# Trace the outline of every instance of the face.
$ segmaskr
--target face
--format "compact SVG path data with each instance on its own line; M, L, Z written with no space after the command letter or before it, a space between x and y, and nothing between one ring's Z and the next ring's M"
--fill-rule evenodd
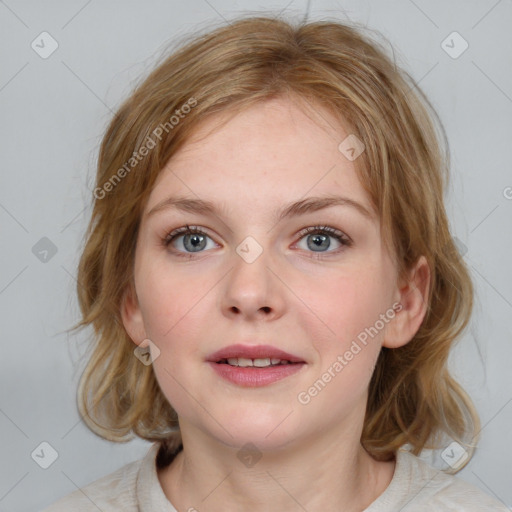
M180 417L180 426L195 429L235 448L250 441L260 448L282 447L330 429L338 429L364 417L368 386L381 346L386 343L398 314L391 307L399 299L396 270L380 239L380 224L357 177L354 165L337 147L349 134L324 111L306 113L288 99L272 99L237 114L222 127L216 127L215 119L209 120L163 168L146 206L140 227L135 258L135 298L128 300L123 310L123 322L136 344L147 338L161 351L152 364L161 389ZM230 367L218 372L220 363L208 360L213 353L236 344L252 347L265 344L300 359L293 369ZM303 206L279 218L291 203L326 197L340 196L348 200L319 209ZM212 202L214 213L182 201L180 208L165 201L176 197ZM257 385L245 382L249 371L255 372Z

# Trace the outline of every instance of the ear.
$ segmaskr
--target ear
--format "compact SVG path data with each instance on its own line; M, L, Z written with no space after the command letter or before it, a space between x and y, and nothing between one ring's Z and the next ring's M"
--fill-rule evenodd
M148 342L146 334L142 315L139 304L134 285L131 282L124 292L121 304L121 315L124 327L132 340L135 344L143 348L148 346Z
M428 297L430 285L430 269L426 258L422 255L409 273L405 283L400 283L397 289L396 296L396 301L400 303L402 309L396 308L395 316L388 324L386 330L385 339L382 345L388 348L397 348L407 344L412 339L419 329L424 318L428 307Z

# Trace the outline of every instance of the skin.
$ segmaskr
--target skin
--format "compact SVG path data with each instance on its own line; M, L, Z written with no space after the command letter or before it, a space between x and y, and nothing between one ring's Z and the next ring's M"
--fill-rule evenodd
M290 98L276 98L242 111L219 128L216 123L226 114L220 114L204 123L162 170L144 211L138 236L134 272L135 292L128 290L122 309L123 323L134 343L148 346L148 338L161 352L152 365L162 391L178 413L184 448L171 465L157 473L164 493L180 512L193 508L211 512L230 510L265 511L297 510L350 512L363 510L385 490L392 478L396 462L376 462L360 445L369 382L381 347L397 348L410 341L424 319L430 269L422 256L406 282L398 282L396 269L380 238L380 223L356 174L354 164L337 149L348 133L320 106L308 112ZM308 363L296 374L261 388L244 388L221 379L204 360L209 354L234 343L269 344L300 357ZM365 329L373 325L397 301L403 307L307 405L298 402L298 394L308 390ZM350 206L336 206L276 222L272 212L295 200L329 194L343 195L363 204L372 215L369 219ZM148 212L167 197L177 195L212 200L222 208L215 216L167 208L148 216ZM199 252L192 252L183 235L166 247L162 242L168 233L187 224L203 228L208 233L207 246ZM330 225L352 239L352 245L343 247L333 236L318 249L307 245L315 235L297 235L304 227ZM264 251L250 264L235 251L248 235L254 238ZM256 446L262 458L249 468L236 455L248 441ZM175 255L179 253L193 256L189 259Z

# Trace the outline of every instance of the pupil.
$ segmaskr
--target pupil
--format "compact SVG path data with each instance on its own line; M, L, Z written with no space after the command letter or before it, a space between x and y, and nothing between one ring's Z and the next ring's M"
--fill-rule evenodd
M202 235L198 234L193 234L191 235L187 235L185 239L185 246L187 245L187 241L191 243L191 248L192 252L196 252L201 249L204 248L204 238Z
M330 243L327 236L319 234L315 234L317 235L312 235L313 245L308 243L309 247L309 248L313 249L316 247L321 247L322 242L323 242L327 241L327 245L324 245L325 250L329 247Z

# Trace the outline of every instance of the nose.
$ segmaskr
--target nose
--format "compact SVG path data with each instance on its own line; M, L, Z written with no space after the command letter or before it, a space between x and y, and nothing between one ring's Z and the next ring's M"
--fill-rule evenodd
M233 257L233 265L226 279L222 295L222 310L224 315L233 318L240 317L252 321L260 319L273 320L282 316L285 308L284 286L279 279L278 274L264 251L256 259L246 258L235 253Z

